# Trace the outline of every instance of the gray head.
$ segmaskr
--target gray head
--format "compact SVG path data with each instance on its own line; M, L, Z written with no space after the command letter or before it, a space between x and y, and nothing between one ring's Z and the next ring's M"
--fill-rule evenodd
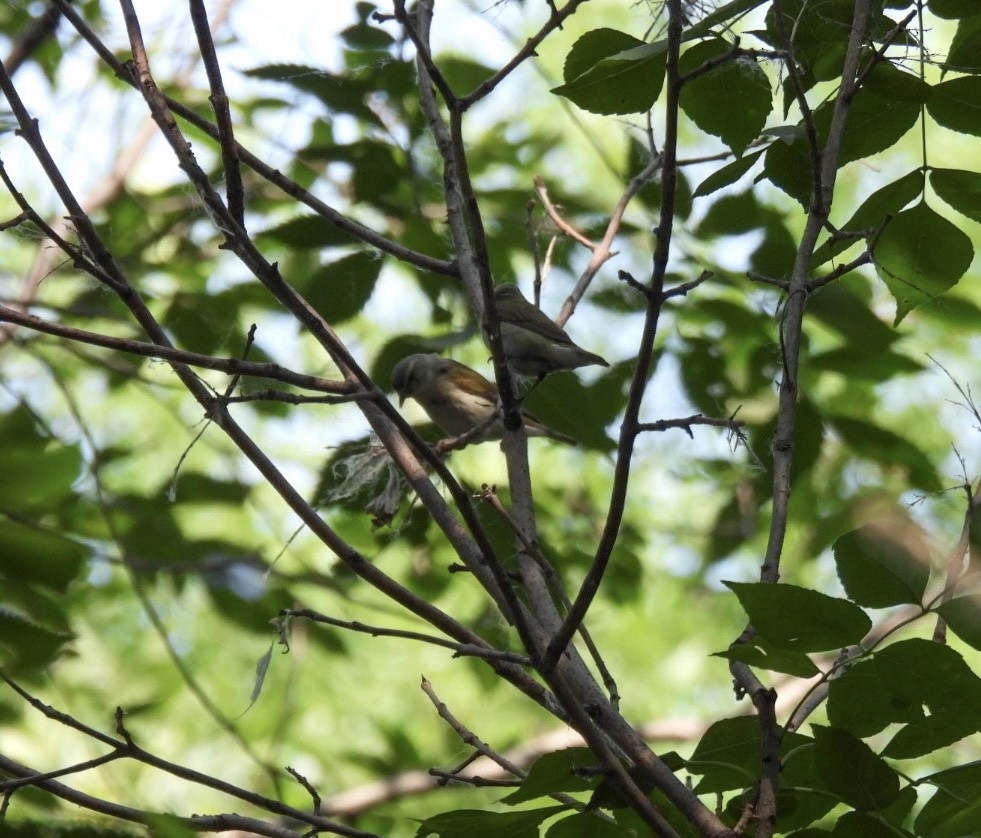
M391 376L391 383L392 387L399 397L400 405L406 399L411 397L430 382L448 361L435 353L418 353L407 356L399 361L393 369Z

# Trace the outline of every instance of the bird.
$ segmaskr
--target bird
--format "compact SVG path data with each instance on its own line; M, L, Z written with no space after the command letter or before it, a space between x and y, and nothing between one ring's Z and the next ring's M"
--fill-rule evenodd
M540 382L548 373L591 365L610 366L605 359L576 345L565 331L540 310L526 299L515 284L506 283L497 285L494 290L505 358L512 373L523 378L537 378Z
M391 378L392 387L398 395L400 407L408 397L417 401L433 422L447 434L459 436L486 424L486 431L480 435L480 441L502 437L502 423L499 415L500 409L499 391L496 385L478 372L463 364L434 353L420 353L406 356L393 367ZM544 436L567 444L578 445L577 440L547 426L523 409L521 413L525 431L530 436Z

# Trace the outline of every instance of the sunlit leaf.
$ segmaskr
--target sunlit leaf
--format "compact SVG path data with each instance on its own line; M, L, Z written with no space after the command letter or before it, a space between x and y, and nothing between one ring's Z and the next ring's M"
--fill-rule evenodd
M708 133L717 136L739 156L751 142L757 138L764 126L772 106L769 79L756 62L745 58L731 59L685 82L680 99L681 107L697 126ZM691 74L704 63L725 55L731 48L730 44L720 38L699 43L686 51L681 58L681 74Z
M553 89L553 93L566 97L583 109L596 114L615 114L638 113L649 110L657 99L664 79L666 42L645 43L614 30L597 30L602 36L595 36L595 32L583 36L572 49L565 68L566 83Z

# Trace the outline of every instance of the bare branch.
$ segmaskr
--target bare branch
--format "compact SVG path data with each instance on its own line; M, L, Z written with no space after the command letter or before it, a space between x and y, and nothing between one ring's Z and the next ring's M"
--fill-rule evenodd
M210 788L278 815L289 817L326 831L355 838L370 838L370 834L287 806L276 800L253 793L211 776L160 758L134 744L129 738L115 739L40 701L0 670L0 679L43 715L113 748L117 755L135 760L192 783ZM102 801L74 791L51 779L37 781L37 786L58 796L115 817L146 823L149 814ZM40 774L0 756L0 765L18 777L28 777ZM207 829L215 829L214 821L208 821ZM280 835L284 833L259 832L262 834ZM222 815L217 818L239 817ZM194 823L194 816L187 821Z
M383 252L421 269L448 276L459 276L455 263L416 252L397 243L340 213L239 144L235 144L239 159L264 178L320 215L339 229ZM137 82L127 68L99 38L67 0L52 0L81 35L123 82L137 88ZM215 140L220 140L217 127L188 107L165 95L163 100L171 111L193 126L203 131Z
M356 632L368 634L374 637L396 637L413 640L445 648L453 652L454 656L467 657L476 657L528 667L531 663L527 656L503 650L495 649L485 644L457 643L438 637L408 630L392 629L369 625L356 621L343 620L330 617L311 609L288 609L281 612L281 616L303 618L316 622ZM540 700L545 701L543 692Z
M469 94L459 99L458 106L462 111L468 110L471 106L487 96L509 75L522 63L529 58L535 56L537 47L556 29L561 28L563 23L577 11L586 0L571 0L560 10L550 3L551 12L549 18L539 31L530 37L516 54L490 78L483 82Z
M637 427L638 432L662 432L669 429L678 428L685 430L689 437L694 437L691 429L693 425L702 425L726 428L734 433L741 435L744 422L730 418L726 419L714 417L707 417L701 414L697 414L683 418L659 420L654 422L639 423Z
M340 401L367 395L354 393L354 385L348 381L335 381L293 372L276 364L210 356L137 340L113 337L48 321L36 316L23 313L0 303L0 322L12 322L38 332L77 342L101 347L142 357L161 359L232 374L277 380L310 390L338 394Z
M228 100L225 92L212 34L203 0L189 0L190 12L207 74L211 91L210 100L214 110L225 176L227 204L230 214L244 230L244 189Z

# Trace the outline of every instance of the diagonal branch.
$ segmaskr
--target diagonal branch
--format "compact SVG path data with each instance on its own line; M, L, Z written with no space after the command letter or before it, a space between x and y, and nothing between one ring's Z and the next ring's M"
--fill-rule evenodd
M350 381L336 381L298 373L273 363L255 362L233 358L223 358L197 353L139 340L114 337L52 322L36 316L24 313L0 303L0 323L8 322L23 326L34 331L77 342L101 347L142 357L159 359L236 375L243 375L274 380L315 391L355 397L354 386Z
M372 838L370 834L317 815L312 815L284 804L279 801L251 792L212 776L161 758L135 745L126 733L122 739L111 737L40 701L7 675L0 670L0 679L32 706L46 717L75 730L110 747L117 758L129 758L195 784L210 788L274 814L290 818L331 833L359 838ZM119 818L145 824L153 821L154 814L102 800L75 791L43 774L0 755L0 768L20 778L38 778L31 784L62 798L94 810ZM221 819L236 818L240 816L219 815L215 816L193 816L184 819L188 826L198 831L215 830ZM259 831L263 835L296 837L297 833L289 832ZM244 819L261 828L263 822L252 819ZM267 831L276 828L265 824Z
M225 92L212 34L203 0L189 0L191 16L211 90L210 100L214 111L225 177L227 205L230 213L244 230L244 191L237 148L234 135L228 99Z
M360 241L422 270L449 276L458 276L455 263L423 254L399 244L339 212L281 173L244 147L236 142L236 151L240 160L262 177L324 218L336 227ZM123 82L137 89L136 80L128 69L99 38L67 0L52 0L80 35ZM215 140L219 140L219 132L216 126L190 108L168 96L164 96L163 100L171 111Z
M488 79L481 83L469 94L459 99L458 106L464 112L488 95L524 61L536 55L537 47L555 30L562 27L563 23L577 11L586 0L570 0L560 11L551 2L549 5L551 12L548 19L538 32L531 36L512 58Z
M653 364L653 349L664 298L664 287L672 233L677 174L676 159L677 152L680 86L678 65L682 32L682 11L679 4L673 0L669 5L667 72L667 95L665 107L665 137L661 157L650 164L649 169L657 164L662 167L662 200L656 238L651 282L648 291L645 318L634 375L632 380L619 439L613 484L606 523L589 570L559 631L553 636L543 661L546 670L555 663L571 640L597 593L615 547L624 513L641 406ZM629 189L620 202L624 207L632 194Z

